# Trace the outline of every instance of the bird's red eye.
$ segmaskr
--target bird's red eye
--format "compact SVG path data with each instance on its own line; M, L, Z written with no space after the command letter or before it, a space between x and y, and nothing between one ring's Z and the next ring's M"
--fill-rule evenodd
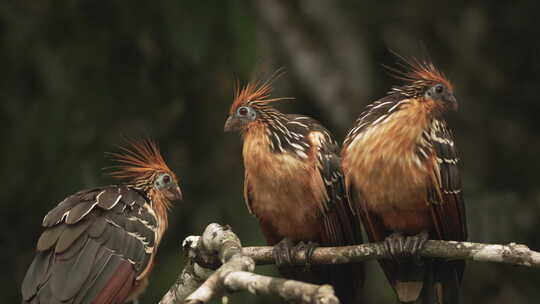
M159 175L154 184L157 189L162 189L168 187L172 181L172 177L168 174L166 173L162 173L164 174Z
M244 107L240 107L238 111L239 115L244 116L246 116L248 113L248 109Z

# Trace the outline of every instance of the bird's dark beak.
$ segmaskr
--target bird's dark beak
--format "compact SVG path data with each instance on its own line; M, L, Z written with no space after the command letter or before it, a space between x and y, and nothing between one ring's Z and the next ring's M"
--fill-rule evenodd
M450 94L446 96L445 101L449 106L452 110L457 111L458 109L458 105L457 100L453 94Z
M224 131L226 132L238 130L240 129L242 125L242 121L239 119L232 117L234 116L229 116L226 121L224 127Z
M179 186L177 185L176 185L169 188L165 191L164 192L165 197L169 200L171 201L182 200L182 193Z

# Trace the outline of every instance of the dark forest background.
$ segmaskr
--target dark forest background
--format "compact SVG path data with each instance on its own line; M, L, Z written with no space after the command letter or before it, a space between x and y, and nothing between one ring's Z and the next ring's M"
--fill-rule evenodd
M0 259L3 265L0 278L2 304L20 302L19 285L32 258L34 246L41 230L40 223L46 212L68 195L85 188L114 182L100 169L111 164L104 156L104 151L114 151L123 136L151 136L158 140L171 167L179 174L185 199L174 206L169 230L162 243L150 285L141 303L156 303L173 282L184 263L179 244L187 235L199 234L211 221L231 225L246 245L264 245L256 220L247 213L242 196L243 172L239 134L223 134L223 126L233 94L235 79L246 81L262 72L267 74L283 66L287 73L277 81L275 96L293 96L298 99L278 105L283 112L308 114L324 123L340 140L364 106L382 96L395 83L382 66L395 64L396 59L389 50L410 56L428 53L454 83L461 110L450 118L460 152L471 241L494 243L522 242L540 251L539 128L540 18L537 1L494 2L490 1L328 1L320 0L186 1L170 0L148 1L5 1L0 2L0 88L1 182ZM463 285L466 303L537 303L540 296L540 271L485 263L469 263ZM370 262L366 303L394 303L394 297L375 262ZM236 295L232 300L236 303L270 302L248 295Z

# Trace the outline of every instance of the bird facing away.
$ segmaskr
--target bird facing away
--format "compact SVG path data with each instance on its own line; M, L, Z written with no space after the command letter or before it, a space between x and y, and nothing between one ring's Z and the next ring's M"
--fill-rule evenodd
M271 107L270 103L287 98L270 98L272 79L265 82L258 81L250 83L242 89L238 88L225 125L225 131L239 130L243 137L243 155L245 171L244 190L244 197L249 211L256 216L268 244L274 246L274 251L278 266L283 275L289 278L317 283L325 283L333 285L343 304L355 299L363 283L363 264L311 266L308 271L298 266L292 266L290 256L296 250L306 250L306 255L310 256L316 245L333 246L358 244L362 242L360 219L350 207L344 192L343 176L340 165L339 148L331 134L315 120L305 116L284 114Z
M405 83L401 86L395 87L383 98L369 105L358 119L353 129L348 133L343 146L342 161L347 193L352 203L358 206L366 232L371 242L384 240L394 259L380 261L381 266L402 303L420 300L426 303L458 303L460 286L464 269L464 261L445 261L438 259L419 259L417 254L427 238L432 239L464 241L467 237L467 233L464 202L458 165L459 161L453 139L444 119L444 114L457 108L457 102L454 96L452 84L429 60L403 59L402 71L394 70Z
M140 291L144 286L152 267L154 258L161 239L167 227L167 213L172 201L182 199L176 176L165 163L155 143L149 140L140 140L122 148L122 153L110 153L120 163L110 175L126 183L79 191L63 200L44 217L42 225L45 229L37 243L37 254L27 272L22 285L23 303L60 304L78 304L82 303L109 304L120 304Z

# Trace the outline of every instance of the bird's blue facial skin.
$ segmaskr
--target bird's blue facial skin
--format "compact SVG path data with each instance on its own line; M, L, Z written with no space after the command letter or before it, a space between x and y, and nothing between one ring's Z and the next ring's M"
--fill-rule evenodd
M236 117L242 119L249 120L247 121L252 121L256 119L257 118L257 114L255 110L251 107L247 106L241 106L243 107L239 107L236 112Z
M155 182L155 185L157 189L163 189L169 187L172 183L172 178L169 174L165 173L161 173L157 178Z
M450 109L457 109L457 102L455 97L451 91L442 84L438 83L427 90L424 95L426 99L427 98L443 103L444 106Z

